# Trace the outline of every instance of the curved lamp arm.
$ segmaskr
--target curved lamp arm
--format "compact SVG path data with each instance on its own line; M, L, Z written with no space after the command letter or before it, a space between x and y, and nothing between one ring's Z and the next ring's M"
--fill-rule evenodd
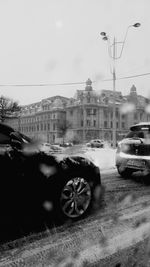
M118 42L123 44L122 45L122 46L120 54L116 59L119 59L122 55L125 44L127 37L128 32L130 27L139 27L142 25L140 23L136 23L132 25L129 25L127 28L123 42Z

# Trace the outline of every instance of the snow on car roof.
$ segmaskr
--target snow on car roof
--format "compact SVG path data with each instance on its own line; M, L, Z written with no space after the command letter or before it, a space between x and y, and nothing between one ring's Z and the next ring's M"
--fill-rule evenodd
M130 127L130 131L131 129L132 131L140 129L140 130L144 129L142 130L150 129L150 122L140 122L140 123L133 125Z

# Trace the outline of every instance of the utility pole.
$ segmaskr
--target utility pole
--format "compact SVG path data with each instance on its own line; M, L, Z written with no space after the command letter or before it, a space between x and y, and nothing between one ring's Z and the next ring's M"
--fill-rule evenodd
M21 122L20 113L18 116L18 131L21 131Z
M132 25L130 25L128 26L125 34L124 40L120 42L116 41L115 36L112 45L110 43L110 39L106 32L102 32L100 33L103 38L102 39L108 43L108 52L109 56L113 61L113 70L112 68L111 72L113 76L113 132L112 130L113 136L112 134L113 140L113 148L116 148L116 76L115 63L117 59L121 58L124 47L126 40L129 28L133 27L138 28L136 27L140 27L141 24L140 23L136 23ZM121 45L121 50L120 55L117 55L116 51L117 45ZM112 50L113 47L113 52Z
M86 139L86 117L85 104L83 104L83 143L85 143Z
M113 137L112 135L113 139L113 148L116 148L116 72L115 67L116 51L116 41L114 36L113 49L113 74L112 72L113 76Z

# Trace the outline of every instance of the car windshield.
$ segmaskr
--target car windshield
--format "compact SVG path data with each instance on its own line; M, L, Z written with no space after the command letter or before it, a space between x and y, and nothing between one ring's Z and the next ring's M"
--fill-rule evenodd
M57 0L34 1L0 0L0 16L1 24L0 35L0 164L0 245L3 235L14 242L14 252L11 244L4 246L11 251L5 252L6 263L1 264L3 260L0 247L0 266L13 265L12 261L31 265L56 266L121 266L146 266L145 261L141 264L141 257L150 258L150 47L150 36L149 32L150 18L150 1L146 0L141 1L85 0L81 1ZM2 213L6 213L6 222L11 225L4 230L5 225L2 221ZM18 235L24 238L17 242ZM26 234L29 230L30 236L26 238ZM139 253L139 262L135 251ZM147 256L143 255L145 251L149 252ZM134 168L141 171L132 172ZM96 185L101 181L101 187ZM36 243L36 249L31 248ZM149 182L149 186L144 185ZM124 257L128 258L126 262Z

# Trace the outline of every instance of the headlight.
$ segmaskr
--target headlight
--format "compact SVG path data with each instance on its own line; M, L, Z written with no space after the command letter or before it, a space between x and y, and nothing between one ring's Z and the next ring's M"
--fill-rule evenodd
M93 159L93 162L96 167L99 167L100 165L98 159L96 158L97 159Z

